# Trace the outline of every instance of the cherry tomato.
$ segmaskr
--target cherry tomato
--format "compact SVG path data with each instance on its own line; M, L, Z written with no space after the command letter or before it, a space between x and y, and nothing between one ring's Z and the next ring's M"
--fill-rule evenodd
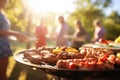
M99 57L98 62L105 62L106 61L108 57L106 57L106 54L105 56Z
M105 39L99 39L99 42L105 44L109 44L109 41Z
M76 63L70 62L68 68L70 69L74 69L78 68L78 65L74 64Z
M109 57L109 55L110 54L106 53L105 52L104 57Z

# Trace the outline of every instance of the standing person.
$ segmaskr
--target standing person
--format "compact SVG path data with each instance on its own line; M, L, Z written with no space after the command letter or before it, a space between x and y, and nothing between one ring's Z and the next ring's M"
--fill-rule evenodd
M6 16L5 15L3 11L3 9L7 3L9 1L7 0L0 0L0 80L8 80L7 77L6 72L8 64L8 60L11 55L12 57L12 50L11 50L9 41L8 36L15 36L18 40L23 41L27 40L27 37L24 35L18 32L14 31L10 31L10 23Z
M77 49L80 49L78 48L82 46L84 42L89 40L89 36L86 30L82 27L82 23L78 20L76 21L75 22L75 30L74 34L75 38L73 39L72 44L71 46Z
M99 19L97 19L93 21L93 24L95 28L93 40L92 38L92 42L95 42L99 40L100 39L104 39L106 35L106 30L101 23Z
M67 35L68 35L68 30L69 28L66 22L65 21L63 16L59 16L58 19L58 20L60 24L59 28L56 28L59 30L57 31L56 44L58 46L68 46L68 45L67 42L68 44L68 39L64 37Z
M40 24L40 25L36 27L35 31L35 35L37 39L37 41L35 43L36 48L43 46L47 45L46 44L46 41L47 29L45 25L44 19L41 19Z

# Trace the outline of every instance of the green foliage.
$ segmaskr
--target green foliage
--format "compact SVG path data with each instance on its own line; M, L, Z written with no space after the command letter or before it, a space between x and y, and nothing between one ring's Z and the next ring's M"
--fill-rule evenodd
M92 38L94 30L93 24L93 20L97 18L100 18L103 23L103 25L107 30L107 39L113 40L120 35L120 15L116 12L112 12L110 15L106 16L105 17L104 10L105 8L110 6L110 5L112 2L112 0L76 0L75 3L77 6L76 10L72 13L71 14L69 17L69 22L70 24L73 28L70 29L75 29L74 28L74 23L73 25L74 20L81 20L83 26L91 35ZM72 31L74 30L70 30Z
M94 29L93 24L93 20L97 18L100 18L102 20L103 24L107 30L107 39L109 39L113 40L118 36L120 35L120 14L119 14L116 12L112 12L110 15L106 16L105 17L104 10L111 5L112 1L113 0L75 0L74 2L76 5L77 6L74 12L72 12L68 18L69 19L68 22L70 26L70 33L71 35L74 31L74 20L79 20L81 21L84 28L90 33L91 37L93 36ZM9 3L5 10L7 17L10 19L11 23L11 28L15 30L18 30L22 32L25 32L30 35L30 34L34 34L32 32L34 29L35 28L30 26L35 26L31 18L28 10L26 10L26 6L22 4L22 0L9 0ZM54 13L50 13L50 14L46 16L47 21L47 25L51 25L52 27L53 32L56 25L55 18L56 14Z
M11 23L11 28L14 30L18 30L22 32L25 31L25 26L26 28L27 22L25 21L24 10L24 9L22 5L22 1L21 3L22 0L9 0L9 2L5 9L6 14L9 19Z
M104 21L104 25L106 26L107 32L108 36L107 34L107 38L111 40L115 40L120 34L120 15L116 12L112 12L109 16L108 15Z
M94 0L93 3L94 5L102 8L104 8L109 7L112 2L112 0ZM100 6L98 6L98 5L99 5Z
M77 5L77 8L81 9L79 8L83 8L90 5L94 5L94 7L101 9L103 9L110 6L112 2L112 0L77 0L73 2Z
M97 18L103 18L104 16L103 12L98 6L98 4L99 2L99 6L100 4L101 3L97 0L96 1L96 2L92 2L91 0L79 0L77 1L76 2L77 6L76 10L72 13L71 14L69 18L69 22L71 26L74 26L73 21L76 20L80 20L81 21L83 26L91 35L92 36L94 35L92 35L94 31L93 23L93 20ZM94 4L96 3L97 5ZM97 4L97 1L98 1L98 2Z

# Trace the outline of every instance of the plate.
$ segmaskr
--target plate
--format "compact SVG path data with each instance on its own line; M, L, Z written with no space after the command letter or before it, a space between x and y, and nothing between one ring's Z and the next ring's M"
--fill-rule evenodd
M114 76L115 77L116 75L116 78L120 76L118 73L120 73L120 68L118 67L113 70L95 70L91 71L90 69L90 71L86 70L78 70L72 69L74 70L70 69L58 68L54 65L42 64L43 65L34 64L24 59L24 55L23 57L25 51L29 51L27 50L23 51L22 51L14 54L14 57L16 61L22 64L27 65L42 71L48 74L50 74L56 76L65 78L70 79L79 80L77 79L82 79L87 77L96 78L110 78Z
M113 44L110 46L102 44L98 44L90 43L89 44L85 44L81 46L86 47L99 48L105 48L107 49L118 50L119 52L120 48L120 47L117 46L120 44L114 44L114 47Z

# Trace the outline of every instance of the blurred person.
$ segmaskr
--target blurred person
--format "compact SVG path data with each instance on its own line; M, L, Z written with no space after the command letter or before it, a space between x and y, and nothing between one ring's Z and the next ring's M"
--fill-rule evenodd
M67 35L68 35L68 31L69 29L68 25L65 21L63 16L59 16L58 19L58 20L60 24L61 25L57 28L57 32L56 36L57 34L56 41L56 45L59 46L68 46L68 39L64 37Z
M7 17L6 17L4 12L3 9L6 5L8 1L9 0L0 0L0 80L8 80L6 73L7 68L9 60L8 62L8 60L11 55L12 57L12 51L10 45L10 43L8 37L10 36L14 36L20 41L27 41L28 39L28 37L18 32L10 30L10 23Z
M94 28L95 26L94 36L92 40L90 41L92 42L96 42L100 39L105 39L106 33L106 31L105 26L104 28L100 20L101 19L95 19L93 22Z
M79 49L79 47L80 47L86 42L89 40L89 36L87 32L83 27L81 21L77 20L75 22L75 30L74 35L75 37L72 42L71 46L77 49Z
M35 35L37 39L37 41L35 43L36 48L43 46L47 45L46 44L46 38L47 32L47 28L45 24L45 20L43 19L41 19L40 23L41 24L37 26L35 30Z

